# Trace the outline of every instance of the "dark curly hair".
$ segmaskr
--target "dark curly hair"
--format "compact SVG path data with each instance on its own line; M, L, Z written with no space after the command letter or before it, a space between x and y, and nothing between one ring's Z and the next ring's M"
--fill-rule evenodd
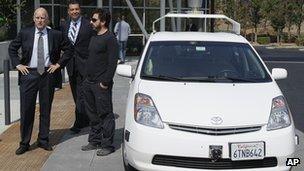
M109 25L110 21L111 21L111 17L110 13L106 10L102 9L95 9L92 13L92 17L94 14L98 14L98 17L101 22L105 22L105 25L108 29Z

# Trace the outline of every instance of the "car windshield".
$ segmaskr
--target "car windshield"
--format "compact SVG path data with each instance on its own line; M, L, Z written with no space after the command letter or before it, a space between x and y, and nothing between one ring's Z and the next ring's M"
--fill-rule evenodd
M187 41L188 42L180 41L160 41L158 42L151 42L145 58L141 72L141 78L145 79L173 81L207 82L269 82L271 79L258 57L249 45L241 43L215 42Z

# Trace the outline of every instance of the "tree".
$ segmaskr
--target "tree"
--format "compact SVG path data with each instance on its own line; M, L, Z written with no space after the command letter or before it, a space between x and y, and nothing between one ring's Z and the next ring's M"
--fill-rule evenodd
M241 31L244 35L246 38L246 31L250 25L250 16L248 12L250 8L249 7L249 1L243 0L236 0L235 16L234 17L236 18L233 18L241 24Z
M297 34L299 39L300 37L301 25L304 20L304 0L294 0L295 6L294 12L295 16L294 17L294 21L297 27Z
M215 5L218 13L222 13L228 17L230 18L234 18L235 12L236 7L235 0L219 0L221 1L216 1ZM229 30L229 25L230 27L229 23L225 23L227 24L227 30Z
M0 18L2 19L2 23L0 20L0 26L7 24L11 24L15 22L16 22L16 12L17 8L19 8L23 7L26 1L25 0L21 0L20 5L16 4L14 1L10 0L0 0Z
M249 11L248 2L250 1L246 0L225 0L223 1L216 1L215 5L218 12L223 13L227 16L235 20L240 23L241 27L241 32L245 34L246 34L246 29L248 26L249 22L249 18L248 9ZM229 24L228 27L229 29Z
M295 19L296 15L295 10L297 5L294 0L287 0L283 3L285 3L285 16L286 26L288 30L288 41L290 44L291 40L291 28L294 23L295 25Z
M263 19L263 26L265 31L267 31L267 22L268 24L271 18L271 14L273 9L272 8L273 4L272 2L274 1L270 0L265 0L264 2L263 0L261 7L261 11Z
M13 25L16 21L16 14L17 8L22 8L25 4L26 1L25 0L21 0L20 5L16 4L15 1L9 0L0 0L0 37L0 41L1 41L6 38L6 35L7 31L11 25Z
M271 0L272 6L270 17L271 25L277 33L277 43L280 43L280 39L282 32L282 31L285 27L286 21L285 22L286 7L286 3L285 5L284 0Z
M251 0L249 4L249 12L250 16L249 18L253 27L254 27L254 31L255 37L254 42L257 42L257 29L262 17L261 6L261 5L263 1L264 0Z

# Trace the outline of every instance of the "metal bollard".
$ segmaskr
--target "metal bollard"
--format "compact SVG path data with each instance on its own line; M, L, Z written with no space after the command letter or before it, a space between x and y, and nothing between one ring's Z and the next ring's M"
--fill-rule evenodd
M4 94L5 110L5 125L10 125L11 123L10 106L10 78L9 74L10 68L10 61L7 59L6 58L3 62L4 74Z
M62 70L61 68L62 81L62 83L66 83L65 76L65 68L63 68Z

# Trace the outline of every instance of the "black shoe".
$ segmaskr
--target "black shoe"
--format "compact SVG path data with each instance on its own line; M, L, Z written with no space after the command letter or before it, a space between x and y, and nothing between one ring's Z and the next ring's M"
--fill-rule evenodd
M76 127L74 127L74 126L70 128L70 130L73 134L77 134L82 130L80 128Z
M86 151L95 150L101 148L100 145L96 144L89 143L89 144L82 146L81 149L82 151Z
M53 149L51 145L49 144L45 144L37 143L37 146L47 151L52 151Z
M110 154L114 152L115 150L116 149L112 146L108 146L104 147L98 150L96 154L98 155L96 156L105 156Z
M21 146L16 150L15 154L18 155L20 155L24 153L29 150L29 147Z

